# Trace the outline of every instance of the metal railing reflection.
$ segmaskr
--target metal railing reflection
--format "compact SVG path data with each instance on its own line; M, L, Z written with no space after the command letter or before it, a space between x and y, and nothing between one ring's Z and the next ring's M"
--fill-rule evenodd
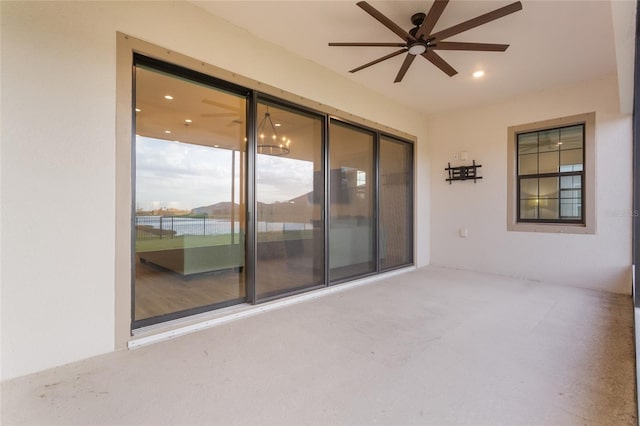
M228 219L211 218L206 216L199 217L171 216L136 216L135 220L136 240L170 239L181 236L206 236L227 235L239 234L238 230L243 229L238 221L233 222ZM259 221L256 228L258 232L273 232L300 231L313 229L313 225L309 223L283 222L275 222Z

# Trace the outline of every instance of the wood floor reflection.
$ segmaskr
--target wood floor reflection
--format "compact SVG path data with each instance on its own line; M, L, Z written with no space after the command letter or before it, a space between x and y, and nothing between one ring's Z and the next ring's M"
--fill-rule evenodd
M245 281L243 268L235 268L203 274L197 274L189 277L161 268L150 263L142 263L138 260L136 264L135 285L135 319L139 320L162 315L214 304L245 297Z
M181 311L246 298L245 271L241 268L236 268L202 274L195 274L189 277L159 267L149 262L143 263L138 260L136 264L135 285L135 320L140 320ZM256 284L258 297L263 298L290 291L322 284L325 280L318 270L314 271L314 258L283 259L283 258L259 260L256 266Z

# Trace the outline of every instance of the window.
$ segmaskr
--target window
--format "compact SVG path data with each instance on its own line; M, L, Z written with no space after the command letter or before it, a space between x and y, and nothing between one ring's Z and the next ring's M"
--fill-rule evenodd
M364 171L358 170L357 172L356 179L358 188L366 185L366 175L367 175L366 171Z
M509 128L509 199L508 230L517 231L587 233L595 233L595 192L594 161L595 141L594 132L595 114L591 113L554 120L517 126Z
M583 223L582 204L582 196L584 172L584 124L517 134L518 202L518 222L560 222Z

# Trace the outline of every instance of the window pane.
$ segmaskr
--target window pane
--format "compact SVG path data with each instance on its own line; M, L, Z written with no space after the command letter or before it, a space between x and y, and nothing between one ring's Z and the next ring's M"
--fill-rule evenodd
M538 219L538 199L532 199L530 200L520 200L520 219Z
M521 155L519 158L519 162L518 175L538 174L538 154L528 154L526 155Z
M179 317L210 309L215 306L241 302L245 297L244 261L245 209L245 181L244 176L245 154L245 127L236 123L245 120L246 103L245 98L139 66L136 70L136 134L135 145L135 244L134 321L158 322L168 315ZM164 97L168 94L174 97L170 100ZM205 121L204 114L212 114Z
M538 132L539 138L539 152L542 153L542 152L559 151L560 133L559 129L552 129Z
M538 178L524 178L520 180L520 199L538 199Z
M282 293L314 286L324 283L324 241L321 215L323 195L322 134L323 120L297 111L263 103L258 103L258 143L256 161L256 198L257 204L256 219L257 246L256 261L256 293L258 300ZM289 150L279 151L280 143Z
M560 149L562 150L579 149L583 149L583 125L577 125L579 126L574 126L560 129L560 140L562 143Z
M561 190L560 194L560 198L563 199L575 199L580 197L581 191L582 190L576 189L574 190Z
M561 219L578 220L582 220L582 193L581 189L582 185L582 176L563 176L561 179L561 190L560 211Z
M558 151L553 152L547 152L539 154L539 169L538 173L542 174L543 173L557 173L559 170L559 158Z
M581 185L582 177L580 176L562 176L561 179L561 189L579 189L583 186Z
M412 169L413 160L412 155L412 145L381 137L380 144L380 199L379 203L380 213L380 251L379 255L381 268L388 268L413 262L413 250L412 227L413 219L411 205L412 193L411 189Z
M558 198L558 181L559 181L557 177L549 177L545 178L539 178L539 198Z
M330 183L330 221L329 244L330 256L329 260L330 280L334 281L375 271L374 244L374 194L372 185L373 179L373 163L374 141L373 134L347 125L332 121L330 128ZM367 184L361 186L357 185L358 172L365 176Z
M538 136L537 131L533 133L529 133L523 134L518 135L518 154L520 155L533 154L537 154L538 150Z
M561 199L561 207L560 214L562 219L577 220L582 220L582 205L581 198L578 196L577 198L573 198Z
M539 219L559 219L559 200L553 198L549 199L539 199Z
M583 149L573 149L571 150L565 150L561 151L560 156L560 172L582 171L583 167Z

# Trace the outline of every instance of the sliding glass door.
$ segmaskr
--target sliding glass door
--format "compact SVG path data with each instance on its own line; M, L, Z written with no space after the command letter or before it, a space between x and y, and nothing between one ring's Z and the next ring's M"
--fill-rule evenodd
M132 214L132 325L133 329L245 302L255 303L413 264L413 145L368 128L350 123L180 67L135 54L133 169L134 203Z
M245 223L246 97L159 70L141 60L135 68L135 202L134 227L135 258L133 326L141 326L245 301Z
M330 282L342 280L356 276L376 272L375 247L375 184L374 163L375 133L334 120L330 123L329 160L330 167L329 180L329 211L330 215L329 244Z
M413 263L413 145L383 135L380 139L380 150L379 171L380 175L379 196L380 229L379 234L379 255L380 269L389 269Z
M255 276L256 298L260 300L324 284L324 229L323 218L324 194L323 157L324 121L322 117L264 101L257 104L256 161L255 165L256 187L256 259Z

